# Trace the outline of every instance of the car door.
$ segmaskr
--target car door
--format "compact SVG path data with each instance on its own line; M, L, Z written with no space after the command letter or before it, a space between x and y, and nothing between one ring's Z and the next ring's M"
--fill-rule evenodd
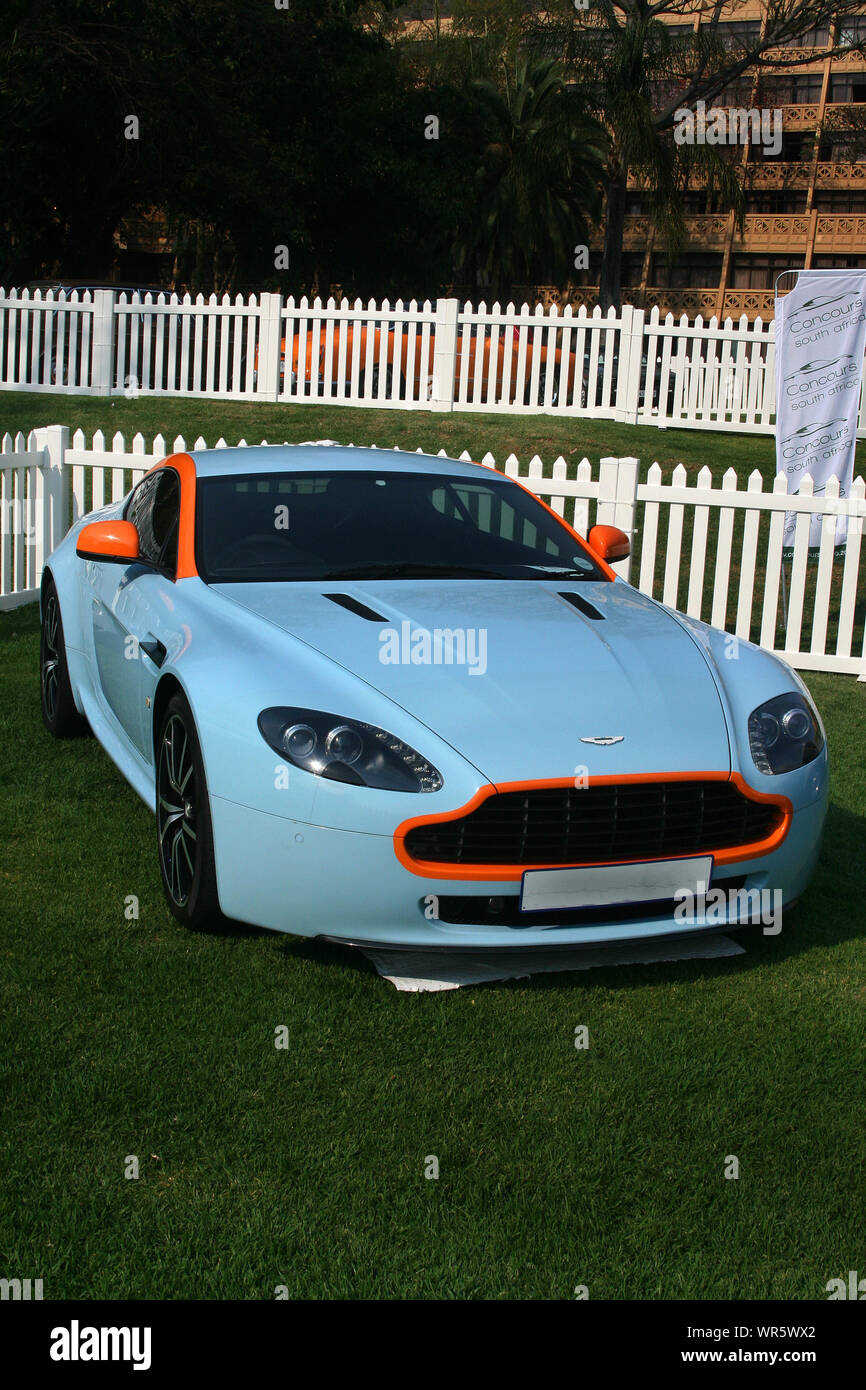
M135 526L139 536L140 560L129 566L97 564L92 605L94 645L99 681L107 705L138 752L151 761L151 701L176 623L174 619L174 578L176 572L180 493L179 477L174 469L165 466L143 479L127 504L124 515Z

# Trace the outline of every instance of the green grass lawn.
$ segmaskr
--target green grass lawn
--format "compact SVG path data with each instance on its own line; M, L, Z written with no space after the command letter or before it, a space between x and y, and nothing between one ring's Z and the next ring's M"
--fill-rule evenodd
M212 938L187 933L170 918L161 896L151 816L93 740L52 743L39 718L36 610L0 614L0 718L3 726L2 1009L2 1275L44 1279L44 1298L271 1298L279 1284L296 1297L569 1298L584 1283L593 1298L824 1298L827 1280L866 1266L863 1115L866 984L864 818L866 688L849 678L812 677L809 682L828 726L833 767L832 802L823 857L810 890L777 938L744 932L747 954L734 959L554 975L443 994L400 995L349 950L240 929ZM575 1050L574 1029L589 1026L590 1050ZM141 1160L138 1181L123 1178L128 1154ZM730 1153L741 1161L738 1181L722 1177ZM425 1157L440 1161L439 1180L424 1179ZM288 1027L289 1049L273 1046L278 1025ZM123 913L129 894L139 898L138 918ZM482 424L466 420L466 442Z
M324 437L347 443L437 451L442 448L455 457L465 449L476 459L491 451L500 466L512 451L523 464L537 453L548 469L559 454L575 466L584 455L594 463L602 456L635 456L641 459L643 476L652 461L660 462L665 472L682 462L692 476L706 464L717 481L728 467L735 467L744 480L756 467L768 481L776 474L774 436L636 426L608 421L538 415L515 415L369 409L323 405L274 404L149 397L126 399L0 391L0 434L56 423L84 429L88 437L101 428L108 439L118 430L129 440L139 430L149 442L161 432L169 445L181 434L189 447L201 435L210 447L222 436L231 446L243 437L249 444L295 442ZM855 474L866 471L866 441L859 441Z
M575 464L585 455L595 463L600 456L639 456L645 466L656 460L664 467L682 462L692 471L708 463L718 477L730 465L745 473L757 467L768 477L773 476L775 455L772 437L641 427L601 420L512 415L386 410L347 407L268 404L144 397L132 401L120 396L112 399L0 391L0 433L59 423L88 433L102 428L108 439L118 430L129 439L140 430L149 443L155 434L162 433L169 445L181 434L189 446L201 435L211 447L222 435L230 445L243 438L249 443L297 442L323 437L349 443L460 453L465 449L478 458L489 450L501 465L512 451L525 464L536 453L548 467L559 454Z

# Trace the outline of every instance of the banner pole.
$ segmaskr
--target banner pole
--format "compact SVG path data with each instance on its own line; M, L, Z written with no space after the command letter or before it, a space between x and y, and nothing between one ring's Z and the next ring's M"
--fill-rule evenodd
M788 494L800 493L803 478L811 478L810 495L822 494L830 478L838 479L839 496L847 496L853 479L866 332L866 268L817 270L796 268L781 271L774 277L775 403L776 474ZM823 513L810 512L806 537L801 536L800 516L788 510L785 515L784 534L794 531L791 539L806 540L807 555L819 546L824 532ZM788 627L787 569L782 554L780 569L783 620ZM780 294L781 284L789 276L793 286ZM833 561L840 522L834 534Z
M787 639L788 616L787 605L787 591L784 552L783 552L780 564L781 593L784 636L785 643ZM799 267L782 271L776 277L774 283L774 305L778 300L778 289L780 281L786 276L791 275L795 277L799 277ZM776 420L777 427L779 422Z

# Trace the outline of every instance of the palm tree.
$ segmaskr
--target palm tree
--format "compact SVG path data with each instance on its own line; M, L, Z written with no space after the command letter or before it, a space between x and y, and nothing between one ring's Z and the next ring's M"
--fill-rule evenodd
M604 120L609 136L605 177L604 241L599 282L599 303L603 309L620 304L623 230L629 177L645 189L653 224L670 256L678 254L684 241L683 192L696 173L723 209L732 208L741 220L745 204L738 166L717 147L709 145L676 145L669 126L659 121L659 105L667 105L694 66L717 57L718 41L715 36L672 36L669 27L655 19L649 6L639 1L626 12L624 22L578 28L572 38L571 62L584 100Z
M487 79L474 79L469 87L486 116L487 138L477 176L477 189L470 226L463 230L457 245L458 265L469 267L487 283L496 297L504 300L511 286L552 271L557 284L564 284L573 266L576 245L588 243L590 222L600 214L606 140L602 125L588 117L566 84L555 60L520 57L511 76L506 65L502 87Z

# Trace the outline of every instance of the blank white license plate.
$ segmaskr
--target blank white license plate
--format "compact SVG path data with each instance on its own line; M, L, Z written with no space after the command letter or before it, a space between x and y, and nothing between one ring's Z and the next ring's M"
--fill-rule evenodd
M603 907L642 902L667 901L685 892L696 895L709 887L713 864L712 855L622 864L526 871L522 879L521 910L527 912Z

